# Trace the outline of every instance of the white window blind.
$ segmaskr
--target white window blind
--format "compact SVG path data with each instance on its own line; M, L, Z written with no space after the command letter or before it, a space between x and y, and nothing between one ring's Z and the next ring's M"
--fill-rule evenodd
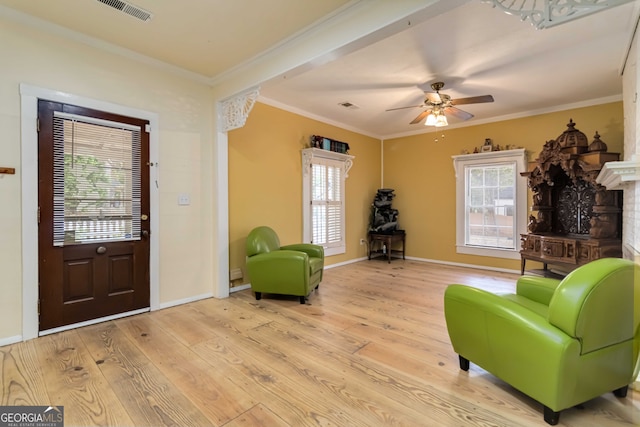
M341 164L331 164L331 161L325 160L311 165L312 183L311 211L312 215L312 243L329 247L336 246L342 244L344 234L342 216L343 209L342 186L343 181L342 176Z
M140 157L141 153L141 129L137 126L59 112L54 113L54 180L53 184L54 200L54 246L62 246L66 244L89 243L117 240L140 240L141 200Z
M307 242L322 245L326 256L341 254L346 252L346 206L346 179L355 157L344 153L338 153L327 150L315 148L302 149L302 160L303 174L302 178L303 190L302 206L303 218L303 240Z

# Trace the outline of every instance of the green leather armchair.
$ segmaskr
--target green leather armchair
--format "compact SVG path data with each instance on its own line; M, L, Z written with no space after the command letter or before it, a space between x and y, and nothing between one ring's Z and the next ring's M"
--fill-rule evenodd
M301 305L305 303L306 298L314 288L318 288L323 276L324 258L324 250L322 246L304 243L281 246L279 239L274 230L269 227L262 226L254 229L249 233L246 241L247 269L256 300L260 300L263 293L291 295L299 296Z
M544 419L548 424L557 425L561 411L611 391L618 397L626 397L628 387L638 375L638 347L640 343L640 315L640 290L639 279L634 277L634 262L617 258L606 258L591 262L574 270L561 281L543 277L523 276L517 281L516 294L493 294L480 289L458 284L449 285L445 291L444 304L446 322L453 349L459 355L460 369L467 371L471 361L544 405Z

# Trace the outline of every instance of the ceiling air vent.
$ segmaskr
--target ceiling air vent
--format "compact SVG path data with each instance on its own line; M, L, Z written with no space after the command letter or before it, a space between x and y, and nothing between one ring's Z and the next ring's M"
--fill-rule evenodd
M98 2L102 3L122 12L134 17L145 22L151 20L152 14L132 4L123 1L117 0L98 0Z
M350 102L346 101L345 102L341 102L337 104L345 108L352 109L359 109L360 107Z

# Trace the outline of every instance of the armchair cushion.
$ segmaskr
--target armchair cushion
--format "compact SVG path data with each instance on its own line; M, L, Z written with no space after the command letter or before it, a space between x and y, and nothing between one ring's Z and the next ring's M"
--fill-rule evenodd
M534 276L522 276L517 280L516 287L516 293L523 297L548 306L553 295L561 280Z
M301 303L313 289L318 287L323 275L324 259L324 250L322 246L302 243L282 246L275 231L269 227L263 226L253 229L249 234L246 242L247 264L247 269L251 282L251 286L256 295L256 299L260 299L262 293L293 295L299 296Z
M444 300L447 327L454 350L458 353L463 370L470 360L546 406L545 418L550 424L547 409L558 418L559 411L577 405L609 391L620 391L633 381L634 368L638 359L639 315L634 319L634 295L640 294L640 285L634 282L634 264L629 260L610 258L595 261L580 267L560 281L533 277L523 277L518 280L516 294L499 295L456 283L447 287Z

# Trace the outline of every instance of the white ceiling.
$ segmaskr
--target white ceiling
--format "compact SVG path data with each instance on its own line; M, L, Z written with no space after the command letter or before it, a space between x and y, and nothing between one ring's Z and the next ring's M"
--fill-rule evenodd
M262 84L260 89L261 99L265 102L380 138L433 131L422 124L408 124L422 109L416 108L387 112L387 109L421 104L431 82L444 81L443 92L455 98L492 94L496 102L458 106L476 117L464 122L449 116L450 127L475 124L502 119L619 100L622 93L621 72L640 8L638 0L548 29L536 30L532 25L477 0L442 0L433 12L407 17L407 29L364 47L343 48L328 59L311 63ZM134 0L130 2L154 15L149 22L142 22L94 0L62 0L48 1L0 0L1 11L27 15L147 56L187 71L195 77L212 80L248 63L261 53L279 45L343 12L354 4L364 0L182 0L178 1ZM341 107L340 102L350 102L358 108Z

